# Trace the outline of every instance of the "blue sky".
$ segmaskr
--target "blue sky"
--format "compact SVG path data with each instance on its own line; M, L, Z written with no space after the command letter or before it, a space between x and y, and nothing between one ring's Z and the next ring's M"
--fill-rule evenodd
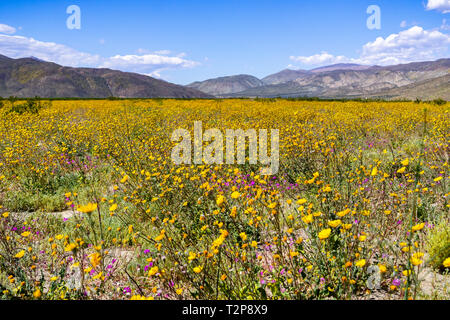
M450 0L342 0L338 1L322 0L295 1L285 0L272 1L266 0L215 1L192 0L188 1L88 0L39 0L0 0L0 54L16 57L33 56L65 65L77 66L104 67L147 74L180 84L221 76L246 73L260 78L288 67L309 69L319 66L342 62L369 64L392 64L449 57ZM67 17L66 8L71 5L78 5L81 11L81 29L69 30L66 25ZM381 29L368 30L366 22L370 15L365 12L370 5L377 5L381 11Z

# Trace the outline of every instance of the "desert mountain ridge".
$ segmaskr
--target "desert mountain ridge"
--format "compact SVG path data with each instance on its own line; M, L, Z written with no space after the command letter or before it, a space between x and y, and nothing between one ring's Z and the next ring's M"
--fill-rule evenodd
M222 77L194 82L186 86L179 85L150 77L145 75L102 68L81 68L67 67L33 57L15 59L0 55L0 96L5 97L14 96L22 98L38 96L45 98L105 98L109 97L130 98L224 98L243 97L252 98L293 97L344 98L418 99L429 100L439 98L450 100L450 59L444 59L387 66L372 66L340 63L308 70L300 70L286 69L260 79L252 75L242 74Z
M125 72L108 69L84 68L65 67L51 62L47 62L34 57L15 59L0 55L0 96L5 97L13 96L22 97L30 97L39 96L45 98L62 98L66 97L77 98L106 98L112 96L126 98L151 98L155 97L174 98L214 98L212 96L192 88L174 84L147 76L135 73Z
M219 97L301 97L299 96L326 98L354 98L358 97L373 98L383 97L388 98L404 98L408 99L421 97L450 99L450 84L447 76L450 72L450 59L440 59L435 61L418 62L388 66L370 66L354 64L336 64L317 68L310 70L298 70L286 69L262 78L259 83L257 78L246 74L247 79L253 79L252 83L244 90L240 90L243 86L232 83L235 81L240 83L241 79L234 76L212 79L188 85L189 86ZM230 90L230 88L235 88L240 91Z

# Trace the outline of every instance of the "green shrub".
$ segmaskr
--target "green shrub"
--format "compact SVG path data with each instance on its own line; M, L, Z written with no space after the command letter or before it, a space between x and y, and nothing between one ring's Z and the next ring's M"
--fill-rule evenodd
M433 104L440 105L445 105L447 102L444 100L440 98L438 99L433 100Z
M43 108L49 106L49 103L42 103L39 97L36 97L31 99L27 99L25 102L20 104L14 105L14 101L10 99L12 105L8 113L12 113L12 112L20 114L28 113L37 114Z
M449 222L443 219L440 223L433 228L428 234L426 244L427 242L427 251L429 255L429 262L431 266L437 269L443 269L443 263L446 258L450 256L450 226Z

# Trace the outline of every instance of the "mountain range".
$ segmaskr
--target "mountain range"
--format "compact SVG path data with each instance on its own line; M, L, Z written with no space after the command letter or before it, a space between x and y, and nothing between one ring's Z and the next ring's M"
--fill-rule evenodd
M440 98L450 100L450 59L441 59L436 61L411 63L389 66L369 66L353 64L337 64L309 70L296 70L286 69L258 80L258 78L248 75L243 75L219 78L193 83L187 86L220 97L308 97L331 98L372 98L395 99L431 99Z
M174 84L143 75L134 73L124 72L107 69L81 68L64 67L54 63L48 62L32 57L28 58L14 59L0 55L0 96L5 97L13 96L22 97L30 97L39 96L45 98L75 97L82 98L105 98L109 97L138 98L151 98L155 97L176 98L213 98L213 96L194 89Z
M44 61L34 57L15 59L0 55L0 97L30 97L39 96L45 98L105 98L109 97L130 98L188 98L281 97L355 98L408 99L412 100L416 99L429 100L440 98L450 101L450 59L386 66L370 66L354 64L336 64L309 70L298 70L286 69L258 80L256 76L241 74L199 81L184 86L178 85L140 74L101 68L80 68L66 67L53 63Z

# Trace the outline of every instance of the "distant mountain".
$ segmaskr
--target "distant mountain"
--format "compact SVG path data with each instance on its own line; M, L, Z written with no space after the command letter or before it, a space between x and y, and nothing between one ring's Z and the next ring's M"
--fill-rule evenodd
M447 101L450 101L450 74L446 74L448 75L427 80L396 88L390 89L385 90L371 94L369 98L395 99L399 99L403 98L411 100L419 99L424 100L432 100L437 98L441 98Z
M311 74L311 72L306 70L296 70L286 69L276 73L268 76L262 79L263 82L267 85L274 85L291 81L295 80L299 78L305 77Z
M283 70L282 72L263 78L267 85L251 88L241 92L223 95L226 97L296 97L300 96L330 98L344 98L362 96L370 97L375 95L391 93L395 97L399 98L404 94L409 96L414 95L414 89L416 97L428 95L432 99L447 96L450 90L449 85L441 90L424 92L419 91L428 87L427 82L437 78L444 77L450 73L450 59L441 59L433 62L421 62L382 67L378 66L366 66L343 64L324 67L308 71ZM443 81L437 81L440 85Z
M226 94L230 94L244 91L248 89L263 86L264 84L261 80L253 76L249 75L242 74L240 75L221 77L207 80L199 82L195 82L187 85L187 87L196 89L208 94L219 96Z
M339 70L366 70L372 67L372 66L363 65L355 64L333 64L335 65L326 66L313 69L309 72L316 73Z
M298 70L286 69L274 74L267 76L261 80L267 85L274 85L296 80L302 78L306 78L316 73L320 73L329 71L342 70L365 70L372 67L355 64L336 64L317 68L310 70Z
M212 96L197 90L174 84L135 73L124 72L107 69L81 68L64 67L50 62L46 62L33 57L18 59L14 59L0 55L0 96L5 97L13 96L22 97L53 97L107 98L111 96L129 98L151 98L156 97L179 98L211 98Z

